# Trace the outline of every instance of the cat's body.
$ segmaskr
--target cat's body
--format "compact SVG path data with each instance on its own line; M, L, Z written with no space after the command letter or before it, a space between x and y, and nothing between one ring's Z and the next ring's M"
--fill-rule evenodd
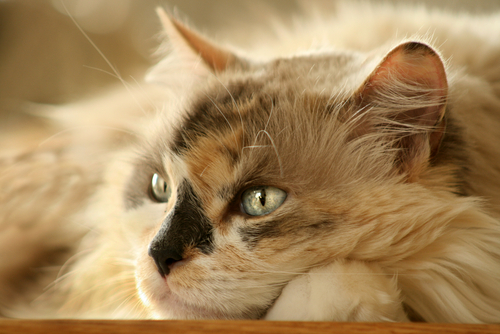
M249 318L319 320L487 322L500 322L500 31L500 15L473 17L401 8L340 5L333 19L304 23L274 46L266 42L245 59L211 44L176 21L160 14L174 51L148 74L149 81L161 83L138 102L119 108L111 105L131 96L110 94L84 105L107 127L111 119L131 119L113 127L136 133L137 137L117 138L103 127L101 136L75 136L72 142L52 140L43 154L37 151L4 163L0 181L2 186L0 294L4 315L36 317L195 318ZM56 277L59 270L59 278L43 295L28 303L39 287ZM67 263L50 273L39 268L65 258ZM29 196L34 202L22 203Z

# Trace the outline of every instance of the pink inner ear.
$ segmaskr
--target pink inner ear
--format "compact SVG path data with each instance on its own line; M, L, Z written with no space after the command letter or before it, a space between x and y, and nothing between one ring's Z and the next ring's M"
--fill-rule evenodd
M433 126L437 124L443 119L447 93L448 88L444 66L439 56L427 45L415 42L410 42L401 45L392 50L375 70L364 85L361 94L363 100L368 103L396 94L402 97L413 98L420 91L428 100L429 106L412 109L410 105L400 116L394 118L404 121L408 121L414 125Z
M215 46L206 40L196 33L189 29L184 25L178 21L172 18L172 22L176 28L185 39L188 44L192 47L193 51L199 54L202 58L213 70L217 71L221 71L225 70L227 66L231 64L234 60L234 56L230 53L226 51Z
M222 71L236 62L236 58L233 54L214 44L179 21L170 16L160 7L157 12L166 33L169 39L170 44L181 61L191 64L193 69L196 68L199 76L200 72L204 75L214 71ZM198 66L200 58L203 60L202 66Z
M398 141L397 147L402 150L398 159L399 169L407 173L410 180L416 178L424 169L429 159L437 153L445 131L445 124L444 117L448 89L445 70L442 62L438 54L425 44L414 42L408 42L400 45L388 53L361 88L358 95L362 105L376 108L367 112L366 122L362 123L363 129L359 132L364 133L372 131L378 131L377 122L383 122L382 128L390 127L396 130L391 132ZM374 118L371 113L375 113Z

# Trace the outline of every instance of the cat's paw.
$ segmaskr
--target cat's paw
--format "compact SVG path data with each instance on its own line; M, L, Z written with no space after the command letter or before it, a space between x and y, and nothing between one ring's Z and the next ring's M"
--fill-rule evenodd
M280 296L266 314L263 320L331 321L364 321L369 322L392 321L408 321L402 307L399 291L394 280L389 277L374 265L356 261L339 260L329 265L314 269L305 274L299 276L290 282L283 290Z

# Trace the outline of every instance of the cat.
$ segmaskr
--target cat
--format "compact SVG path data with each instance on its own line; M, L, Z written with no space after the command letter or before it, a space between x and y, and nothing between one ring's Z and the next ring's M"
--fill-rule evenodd
M135 93L122 89L83 102L43 112L63 130L85 121L103 125L90 134L73 135L68 130L39 149L2 160L0 226L0 296L2 315L12 317L202 319L252 319L322 321L410 321L488 323L500 322L500 13L480 17L435 11L423 8L336 1L333 16L300 21L287 35L282 31L278 41L262 42L246 52L218 45L159 8L158 13L166 34L168 54L147 75L148 89L130 102Z

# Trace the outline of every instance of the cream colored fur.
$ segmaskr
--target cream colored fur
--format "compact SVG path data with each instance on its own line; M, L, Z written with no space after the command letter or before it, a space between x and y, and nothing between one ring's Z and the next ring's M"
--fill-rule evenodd
M264 318L265 320L316 321L363 321L373 322L396 321L408 321L402 308L396 279L387 280L386 275L375 266L360 262L340 260L329 265L313 269L293 280L286 286L278 299L269 310Z
M182 30L166 18L162 18L174 51L147 75L157 85L146 96L122 89L59 111L45 111L71 139L51 142L46 155L36 151L14 158L1 166L0 249L0 298L2 315L20 317L137 318L260 318L276 320L403 321L413 317L403 305L428 322L500 322L500 84L500 13L482 17L409 8L339 2L332 16L299 20L295 29L278 31L278 42L264 39L246 52L224 50L214 58L197 56ZM214 192L230 180L235 182L257 172L251 169L261 159L267 162L266 178L292 191L276 216L294 215L293 223L305 225L339 216L334 228L318 234L297 233L290 225L281 235L259 241L251 250L238 233L253 223L237 215L213 230L216 249L210 256L194 251L188 264L178 265L166 279L160 276L146 249L174 204L145 203L129 210L122 201L138 155L156 148L161 142L161 163L174 189L186 178L192 181L211 219L229 205ZM468 166L463 186L467 196L457 196L457 162L451 161L434 167L426 160L406 174L394 170L395 153L385 133L365 131L364 115L382 123L398 104L424 108L443 104L442 98L409 100L389 93L387 104L363 109L343 109L349 96L357 93L390 51L411 40L430 45L445 63L448 90L447 110L462 131ZM261 128L242 127L200 142L183 159L168 151L174 133L191 101L201 95L224 95L231 80L264 81L270 93L281 92L268 105L274 111L263 120ZM273 80L266 65L277 57L292 59L296 55L312 58L346 55L326 63L330 73L308 61L286 68L288 96ZM323 99L335 104L333 121L315 119L304 113L318 111ZM99 127L99 136L76 135L72 130L81 119ZM241 161L233 167L219 148L240 148ZM251 98L234 107L243 117L253 111ZM58 265L53 273L40 272L46 254L47 265ZM254 141L243 150L238 140L248 134ZM344 110L355 113L348 123L342 121ZM409 133L420 133L432 127L416 126ZM350 141L352 131L366 134ZM404 88L415 89L408 83L394 81ZM42 287L54 280L45 292ZM39 268L35 275L29 267Z

